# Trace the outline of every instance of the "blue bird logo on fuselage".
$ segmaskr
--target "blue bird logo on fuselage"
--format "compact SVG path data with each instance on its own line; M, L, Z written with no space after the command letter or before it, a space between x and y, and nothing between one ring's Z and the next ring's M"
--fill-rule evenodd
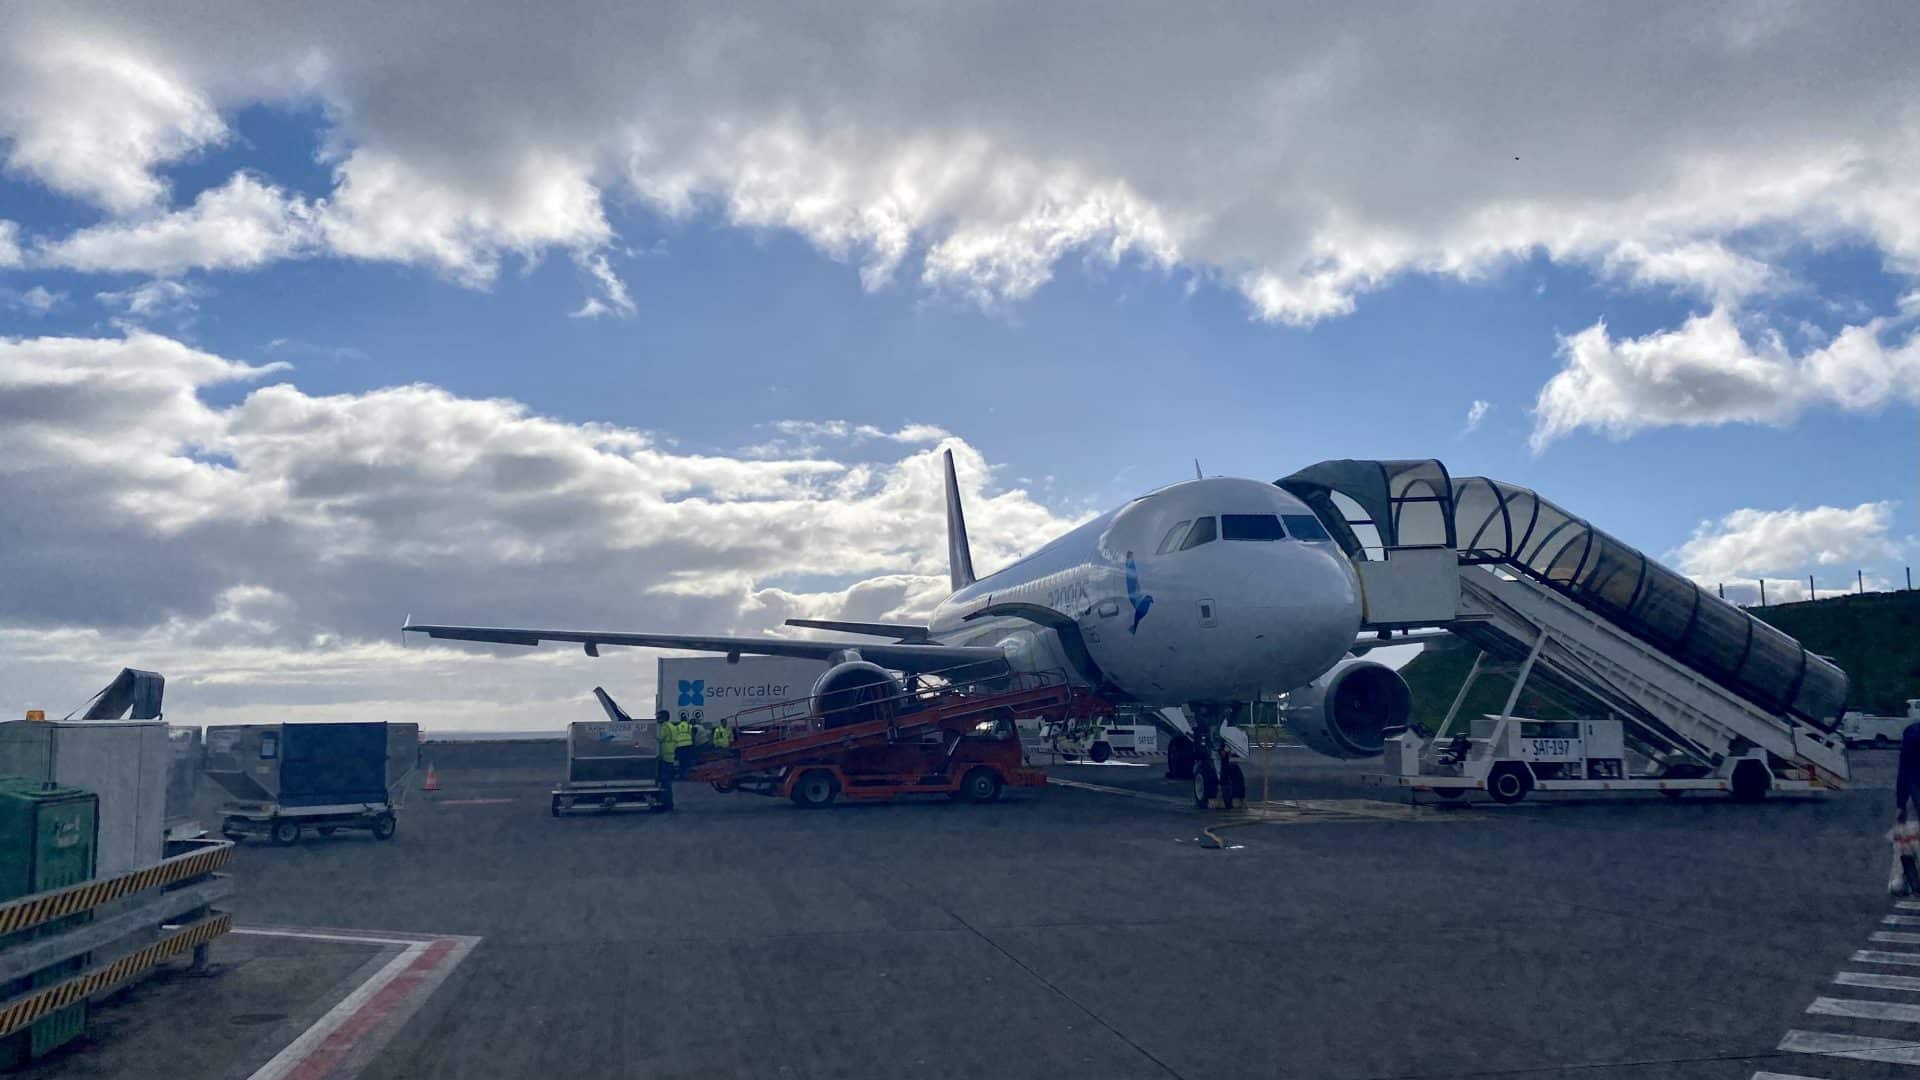
M1133 611L1133 620L1129 630L1130 634L1136 633L1138 627L1148 612L1153 602L1152 596L1143 594L1140 587L1139 576L1132 551L1127 551L1125 566L1125 580L1127 595Z

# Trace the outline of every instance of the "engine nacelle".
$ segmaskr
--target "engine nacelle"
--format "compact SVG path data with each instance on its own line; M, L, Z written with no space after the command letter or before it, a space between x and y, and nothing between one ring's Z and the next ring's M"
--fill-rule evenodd
M815 711L829 728L886 718L897 713L904 696L904 687L892 673L874 663L863 661L846 661L829 668L814 684L811 694Z
M1310 684L1283 695L1277 703L1280 719L1290 732L1312 750L1334 758L1364 758L1382 754L1387 730L1408 725L1412 709L1412 692L1397 671L1374 661L1346 660Z

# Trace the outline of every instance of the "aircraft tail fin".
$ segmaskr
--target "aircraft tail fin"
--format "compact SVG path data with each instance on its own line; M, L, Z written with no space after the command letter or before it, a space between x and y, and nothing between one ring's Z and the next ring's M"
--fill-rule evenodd
M952 453L950 449L945 452L945 487L951 588L956 591L975 582L975 577Z
M603 688L596 686L592 691L611 721L618 722L631 722L633 718L625 712Z

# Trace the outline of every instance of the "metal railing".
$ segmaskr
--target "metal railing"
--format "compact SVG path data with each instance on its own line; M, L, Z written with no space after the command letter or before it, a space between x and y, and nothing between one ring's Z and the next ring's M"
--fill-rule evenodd
M850 723L889 717L905 721L939 703L950 703L958 698L979 697L983 708L994 706L994 699L1017 693L1057 689L1071 694L1073 687L1065 671L1057 669L1035 672L1014 672L1002 666L973 663L910 676L895 691L888 684L874 683L871 688L888 692L862 697L855 690L839 691L756 706L736 714L731 725L743 736L780 738L843 726ZM841 694L856 695L856 700L844 705L837 703ZM828 699L835 700L835 707L823 708ZM982 671L991 666L998 670Z
M113 953L106 958L86 959L81 969L62 979L0 999L0 1038L6 1037L80 1001L116 990L164 960L192 951L197 965L204 965L207 943L231 929L231 916L212 907L233 892L231 879L218 872L232 860L233 844L223 841L174 841L176 853L158 863L134 871L22 897L0 904L0 937L12 940L0 950L0 988L97 952ZM93 919L70 929L56 929L48 924L91 912Z

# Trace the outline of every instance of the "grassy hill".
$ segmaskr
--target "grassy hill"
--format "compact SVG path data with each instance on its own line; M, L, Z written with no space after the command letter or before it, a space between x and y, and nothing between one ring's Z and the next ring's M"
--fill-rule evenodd
M1920 697L1920 590L1848 596L1747 610L1798 640L1809 650L1832 658L1851 678L1849 708L1887 715L1903 715L1906 699ZM1475 649L1463 641L1430 647L1401 670L1414 695L1414 720L1431 728L1440 722L1472 663ZM1511 679L1505 676L1480 678L1462 709L1466 715L1498 712L1511 688ZM1544 719L1572 718L1575 706L1529 689L1517 707L1517 713Z

